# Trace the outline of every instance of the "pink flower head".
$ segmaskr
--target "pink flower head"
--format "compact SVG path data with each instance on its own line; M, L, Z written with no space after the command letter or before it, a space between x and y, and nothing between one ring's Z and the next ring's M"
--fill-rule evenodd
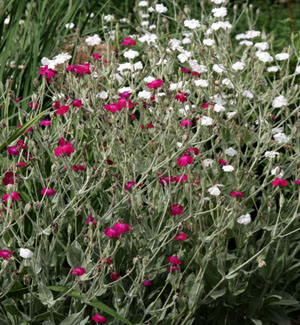
M68 105L63 105L65 106L61 106L60 108L55 111L56 114L61 115L65 114L70 108Z
M295 180L295 184L300 185L300 179L296 181Z
M77 267L75 267L71 272L72 275L77 274L75 275L81 276L86 273L86 272L85 268Z
M11 251L7 250L0 250L0 257L4 258L4 259L8 260L13 254Z
M95 227L97 223L96 222L93 217L94 216L88 216L87 220L86 218L86 223L89 223L87 224L92 223Z
M186 239L187 235L186 233L178 233L174 238L176 240L178 240L185 241L187 238Z
M25 134L26 134L33 131L33 127L31 127L27 129L24 133ZM17 125L17 128L21 128L23 126L21 125Z
M116 104L110 104L104 105L104 108L109 111L113 113L118 112L116 111L121 111L122 109L122 107L118 104L114 103Z
M92 318L92 320L96 323L105 324L106 322L106 317L99 314L95 314Z
M218 162L220 165L224 165L223 166L228 164L227 161L226 161L223 159L219 159Z
M114 165L114 162L112 160L108 159L106 161L108 165Z
M185 73L190 74L192 73L192 71L184 67L182 67L179 69Z
M13 186L14 182L14 176L15 176L13 172L6 172L3 179L3 183L5 186L9 184L12 184Z
M185 174L181 176L177 176L175 177L171 176L171 182L174 182L179 183L177 182L183 183L184 181L188 181L188 175Z
M15 98L16 103L17 102L21 102L19 101L23 98L21 96L17 98Z
M193 157L188 155L185 155L183 156L179 158L178 157L177 164L177 165L181 166L185 166L189 164L192 164L194 160L194 158Z
M236 191L234 192L232 192L230 193L232 197L245 197L245 196L242 192Z
M19 149L20 150L19 146L9 146L11 147L7 147L7 149L8 153L12 156L15 156L20 154L20 153Z
M193 72L192 73L193 76L201 77L201 74L195 71Z
M108 237L119 238L120 236L120 235L119 231L116 230L112 228L106 228L104 232L104 234L108 236Z
M73 165L72 168L74 172L75 170L75 172L79 170L82 171L86 170L85 169L85 166L83 165L78 165L80 164L76 165Z
M186 150L185 153L187 154L191 152L192 152L196 155L198 155L200 152L198 148L190 148Z
M120 233L124 233L130 231L131 229L131 227L129 225L122 222L120 223L118 223L113 226L113 229Z
M74 106L79 108L82 107L82 101L78 99L75 99L72 104Z
M126 46L129 45L134 45L132 46L136 45L136 41L131 39L131 37L127 37L129 38L125 38L123 42L122 40L122 45Z
M182 215L183 211L183 206L182 206L178 204L173 204L170 209L171 209L171 214L174 216L178 215Z
M12 192L11 195L7 194L4 194L3 197L2 197L5 202L8 202L9 197L11 197L12 200L16 200L14 201L20 200L20 194L17 192Z
M180 94L175 96L175 100L182 102L186 102L187 100L188 93L184 93L180 91L178 91L179 93Z
M210 106L210 104L205 102L203 102L201 106L203 109L204 109Z
M53 70L48 68L48 65L47 65L40 67L40 69L39 74L42 75L46 75L47 81L48 82L50 82L52 77L54 77L56 72Z
M103 57L98 54L100 53L93 53L92 56L94 58L97 60L99 60Z
M26 167L27 165L27 163L25 162L19 162L14 164L16 165L14 166L19 167L17 166Z
M179 267L175 265L170 266L172 267L167 267L167 269L169 272L174 271L178 271L179 269Z
M289 185L288 184L289 182L287 180L279 178L276 178L275 181L272 182L273 187L274 186L278 186L279 185L284 187Z
M180 265L181 265L182 262L181 261L177 256L170 256L168 259L168 260L171 264Z
M146 287L146 286L150 286L153 284L151 282L147 277L146 280L141 284Z
M33 108L33 102L34 101L30 100L29 105L30 108ZM37 102L35 105L35 108L38 108L39 106L39 105Z
M149 83L147 84L149 85L147 85L149 89L156 88L158 88L162 86L163 85L163 81L160 79L158 79L153 81Z
M84 63L86 64L78 65L69 65L66 69L66 71L71 71L72 69L75 73L76 74L91 74L90 68L90 64L88 63Z
M184 119L180 124L180 126L192 126L193 124L193 122L189 119Z
M50 126L51 125L51 121L46 119L46 120L41 121L40 124L40 125L45 126Z
M126 91L121 93L120 94L121 99L122 98L126 98L126 99L130 98L131 94L130 92Z
M52 189L43 188L41 191L42 196L43 195L52 196L56 194L56 191Z
M132 186L136 184L136 182L128 182L125 187L125 190L129 190Z
M70 142L65 142L65 141L62 137L59 141L60 147L54 149L55 156L57 157L63 154L65 154L69 155L73 152L76 151Z
M120 275L120 273L114 272L110 274L110 278L114 281L118 280L118 279Z

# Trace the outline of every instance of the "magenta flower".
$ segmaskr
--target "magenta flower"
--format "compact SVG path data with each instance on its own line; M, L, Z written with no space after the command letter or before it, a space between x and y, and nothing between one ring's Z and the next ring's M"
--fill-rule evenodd
M122 109L122 107L118 104L107 104L109 105L104 105L104 108L109 111L113 113L118 112L116 111L121 111Z
M179 267L175 265L170 266L172 267L167 267L167 269L169 272L172 271L178 271L179 269Z
M180 124L180 126L192 126L193 124L193 122L188 119L184 119Z
M75 99L72 104L74 106L79 108L82 107L82 101L78 99Z
M186 239L187 235L186 233L178 233L174 238L176 240L178 240L185 241L187 238Z
M26 167L27 165L27 163L25 162L19 162L14 164L16 165L14 166L19 167L17 166Z
M182 102L186 102L187 100L188 93L184 93L180 91L178 91L179 93L180 94L175 96L175 100Z
M81 276L86 273L86 272L85 268L77 267L75 267L71 272L72 275L77 274L75 275Z
M17 192L12 192L11 195L7 194L3 195L3 197L2 197L5 202L8 202L9 197L11 197L11 199L16 201L19 200L20 200L20 194Z
M48 82L50 82L52 77L54 77L56 72L53 70L48 68L48 65L47 65L40 67L40 69L39 74L42 75L46 75L47 81Z
M201 151L197 148L190 148L186 150L185 153L187 154L191 152L192 152L196 155L198 155L200 152Z
M20 147L18 146L11 146L7 147L7 149L8 153L12 156L15 156L20 154Z
M43 195L52 196L56 194L56 191L52 189L48 188L47 190L47 188L43 188L41 191L42 196Z
M126 99L130 98L131 94L130 92L126 91L121 93L120 94L121 99L122 98L126 98Z
M158 79L153 81L149 83L147 84L149 85L147 85L149 89L156 88L158 88L162 86L163 85L163 81L160 79Z
M76 164L72 166L72 168L75 172L79 170L82 171L86 170L85 169L85 167L86 166L82 165L77 164L76 166Z
M220 165L224 165L223 166L228 164L227 161L226 161L223 159L219 159L218 162Z
M192 71L184 67L181 67L180 70L188 74L191 74L192 72Z
M124 233L130 231L131 229L132 228L128 225L122 222L120 223L118 223L113 226L113 229L120 233Z
M295 184L300 185L300 179L296 181L295 180Z
M230 193L232 197L245 197L245 196L242 192L236 191L234 192L232 192Z
M4 259L8 260L13 254L11 251L7 250L1 250L0 253L0 257L4 258Z
M272 182L273 187L274 186L278 186L279 185L284 187L289 185L288 184L289 182L287 180L279 178L276 178L275 181Z
M120 275L120 273L114 272L110 274L110 278L114 281L118 280L118 279Z
M181 260L176 256L170 256L168 259L168 260L171 264L180 265L182 264Z
M50 126L51 125L51 121L46 119L46 120L41 121L40 124L40 125L45 126Z
M151 282L147 277L146 280L141 284L146 287L146 286L150 286L153 284Z
M179 158L178 157L177 164L177 165L182 166L186 166L188 164L192 164L194 160L192 156L186 155L183 156Z
M73 152L76 151L70 142L65 142L64 138L61 138L59 141L60 147L54 149L54 153L56 157L61 156L59 155L65 154L69 155Z
M61 106L60 108L55 111L56 114L61 115L65 114L70 108L68 105L63 105L65 106Z
M125 190L129 190L132 186L136 184L136 182L128 182L125 187Z
M183 206L182 206L178 204L174 204L169 208L171 209L171 213L173 216L180 215L183 213Z
M93 53L92 56L94 58L97 60L99 60L103 57L98 54L100 53Z
M171 176L171 182L174 182L179 183L177 182L183 183L184 181L188 181L188 175L185 174L181 176L177 176L175 177Z
M6 172L3 179L3 183L5 186L9 184L12 184L13 186L14 182L14 176L15 176L13 172Z
M76 74L91 74L90 68L90 64L88 63L84 63L86 64L78 65L69 65L66 69L66 71L72 71L72 69L75 73Z
M29 105L30 108L33 108L33 102L34 101L30 100ZM35 108L38 108L39 106L39 105L37 102L35 105Z
M106 322L106 317L99 314L95 314L92 318L92 320L96 323L105 324Z
M106 228L104 232L104 234L108 236L109 237L118 238L120 237L120 233L116 230L112 228Z
M87 224L92 223L95 227L97 223L96 222L92 216L88 216L87 220L86 218L86 223L89 223Z
M131 39L131 37L127 37L129 38L125 38L123 42L122 40L122 45L126 46L129 45L134 45L132 46L136 45L136 41Z

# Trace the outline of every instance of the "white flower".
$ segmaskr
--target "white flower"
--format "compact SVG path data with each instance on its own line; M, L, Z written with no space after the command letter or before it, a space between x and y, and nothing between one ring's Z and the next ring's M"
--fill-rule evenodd
M94 46L99 45L101 41L100 37L96 34L92 35L94 36L90 36L86 38L85 42L90 46Z
M98 73L96 72L94 72L91 74L94 79L97 79L98 77Z
M209 46L209 47L214 45L215 43L216 42L212 39L204 39L203 42L204 45Z
M231 165L226 165L221 168L226 172L230 172L234 171L234 167Z
M138 93L138 97L141 98L146 99L150 99L152 95L152 93L148 91L141 91Z
M150 7L146 10L149 10L147 11L151 13L155 11L156 10L152 7Z
M105 21L108 22L112 22L114 19L114 15L105 15L104 18Z
M298 74L300 73L300 66L296 66L295 73Z
M230 79L226 78L222 80L222 84L228 87L229 89L233 89L234 87L234 86Z
M73 23L67 23L66 25L65 23L65 28L70 29L74 28L75 24Z
M162 4L156 4L155 9L157 12L161 14L162 13L168 12L167 11L167 7L166 7Z
M141 24L141 26L146 27L149 25L149 21L142 21Z
M288 60L290 56L288 53L281 53L276 55L275 54L275 59L279 61Z
M208 126L212 125L213 123L213 119L209 117L205 116L202 116L200 119L201 125Z
M149 26L149 30L152 30L156 28L156 26L157 25L153 24Z
M120 93L127 92L132 93L133 91L131 87L123 87L119 89L118 92Z
M96 95L96 98L99 98L104 99L108 98L108 93L106 91L102 91Z
M134 71L138 70L142 70L143 69L143 65L141 61L136 62L138 63L134 63L133 67Z
M155 78L151 76L147 76L149 77L144 78L144 81L147 83L149 83L155 80Z
M200 22L198 21L200 20L193 19L191 20L185 20L184 22L184 26L189 28L193 30L193 29L200 28L201 26Z
M282 133L284 129L283 127L274 127L276 128L272 128L272 134Z
M192 42L190 38L186 37L182 40L182 44L190 44Z
M226 71L223 65L221 64L214 64L212 69L216 72L220 74L224 73Z
M266 151L264 155L266 158L275 158L278 154L279 156L279 152L273 151Z
M291 138L284 133L278 133L273 136L276 142L279 142L277 143L282 144L288 142L290 139Z
M203 160L203 164L205 167L209 167L213 165L212 164L214 163L214 160L212 159L205 159Z
M232 157L236 155L237 153L237 151L231 147L229 147L229 148L225 150L225 154Z
M157 38L157 35L153 34L147 33L146 34L142 36L139 38L138 39L139 41L143 43L146 42L148 44L152 43L150 42L155 42Z
M215 196L219 196L221 192L219 189L219 186L225 186L221 184L215 184L214 186L208 189L208 191L211 195Z
M217 104L221 105L225 105L227 103L225 99L223 98L226 98L226 94L222 93L221 96L217 95L211 96L210 99L211 99Z
M147 7L148 5L148 1L140 1L138 4L139 7Z
M259 60L266 63L267 62L271 62L273 61L273 57L267 52L256 51L258 52L255 53Z
M226 114L228 118L229 119L230 119L234 116L235 116L237 112L235 111L231 112L227 112Z
M242 70L245 68L245 63L239 61L239 62L234 63L232 66L233 70L237 71Z
M240 45L251 46L253 45L253 42L246 40L242 40L244 41L239 42Z
M249 32L248 30L245 34L245 38L247 39L251 39L257 37L261 35L261 32L259 31L250 30Z
M117 69L118 71L123 72L125 70L131 70L133 69L133 65L131 63L127 62L127 63L120 64L118 68Z
M26 259L28 258L32 258L33 254L34 253L30 250L26 248L20 248L20 255L21 257Z
M219 104L215 104L213 109L214 109L215 112L224 112L225 111L225 107Z
M123 78L118 74L114 74L113 76L114 80L117 80L120 86L123 82Z
M197 86L204 87L202 88L207 87L209 86L208 80L202 79L197 79L199 80L194 80L195 85Z
M179 142L177 142L176 144L180 149L183 145L183 143Z
M171 39L169 42L169 44L172 50L176 50L178 49L182 50L184 49L180 46L181 42L180 40L176 39Z
M194 71L199 73L203 73L207 72L207 67L206 67L203 65L199 65L197 61L198 60L189 60L188 62L190 66L193 70Z
M133 59L138 56L139 56L139 52L138 51L130 50L132 49L125 51L123 54L125 58Z
M145 19L145 18L149 18L151 16L148 14L142 14L142 18Z
M239 33L241 34L237 34L235 37L236 40L246 39L245 38L246 35L243 33Z
M254 97L254 96L253 92L249 90L245 90L242 94L242 96L246 97L250 99L253 99Z
M241 215L237 220L237 222L240 224L247 225L252 222L251 217L249 213L245 215Z
M281 170L280 167L275 167L275 168L271 170L271 174L275 176L275 174L278 178L282 178L284 175L284 171Z
M287 100L284 96L281 95L277 97L273 100L272 105L274 108L278 108L289 105Z
M56 64L62 64L66 62L72 58L72 56L67 53L61 53L59 54L52 59L54 60Z
M212 12L214 17L225 17L227 14L227 9L224 7L219 7L221 8L216 8L212 9Z
M216 4L222 4L226 2L226 0L212 0L210 1Z
M280 70L280 67L278 66L270 66L272 67L268 67L267 70L269 72L276 72Z
M191 52L187 51L184 51L184 52L177 56L180 62L183 63L187 61L191 56L192 55Z
M258 42L260 43L255 43L254 46L255 47L259 50L262 51L268 50L269 48L269 44L266 42Z
M10 16L8 16L8 17L4 19L4 25L8 25L10 22Z
M55 69L56 64L57 64L55 60L51 60L45 57L43 57L41 61L41 62L43 65L43 66L47 65L49 69Z

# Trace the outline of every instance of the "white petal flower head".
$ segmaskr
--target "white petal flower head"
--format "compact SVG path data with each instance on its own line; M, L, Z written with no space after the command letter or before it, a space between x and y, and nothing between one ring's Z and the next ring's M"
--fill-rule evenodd
M204 73L208 71L207 67L203 65L199 65L197 61L198 60L189 60L188 62L190 66L193 70L194 71L198 72L199 73Z
M157 39L157 35L149 33L148 33L144 35L137 39L139 40L139 41L143 43L146 42L148 44L155 42Z
M182 44L190 44L192 42L190 38L186 37L182 40Z
M214 161L213 159L205 159L203 160L203 164L205 167L209 167L213 165Z
M276 128L272 128L272 134L282 133L284 130L284 128L282 127L274 127Z
M184 22L184 26L189 28L193 30L193 29L200 28L201 26L200 22L198 21L200 20L193 19L191 20L185 20Z
M266 151L264 155L266 158L275 158L278 154L279 156L279 152L273 151Z
M216 42L212 39L204 39L203 42L204 45L210 47L214 45L215 43Z
M253 99L254 97L254 96L253 92L249 90L245 90L242 94L242 96L243 96L249 99Z
M281 61L288 60L290 56L288 53L282 53L275 55L275 59L279 61Z
M132 93L133 91L134 90L130 87L123 87L119 89L118 92L120 93L127 92Z
M70 54L66 53L61 53L59 54L52 59L54 60L56 64L62 64L66 62L72 58L72 56Z
M248 30L245 34L245 38L247 39L251 39L257 37L261 35L261 32L259 31L250 30L249 32Z
M222 85L224 85L230 89L233 89L234 87L234 86L230 79L226 78L222 80Z
M125 62L127 63L120 64L118 68L117 69L118 71L123 72L125 70L131 70L133 69L133 65L129 62Z
M141 61L136 62L138 63L134 63L133 67L134 71L138 70L142 70L143 69L143 65Z
M284 171L280 169L281 168L277 166L276 168L275 166L275 168L271 170L271 174L278 177L278 178L282 178L284 175Z
M26 259L28 258L32 258L33 254L34 253L30 250L26 248L20 248L20 255L21 257Z
M227 112L226 114L228 119L230 119L236 115L238 113L235 111L231 111L233 112Z
M148 91L142 91L138 93L138 97L141 98L146 99L150 99L152 95L152 93Z
M148 1L140 1L138 4L139 7L147 7L148 5Z
M168 12L167 11L167 7L166 7L162 4L156 4L155 9L157 12L161 14L162 13Z
M249 47L253 45L253 42L252 41L244 40L238 43L241 45L244 45Z
M300 74L300 66L296 66L295 72L296 74Z
M259 50L262 51L268 50L269 48L269 44L266 42L258 42L260 43L255 43L254 46L255 47Z
M96 98L99 98L104 99L108 98L108 93L106 91L102 91L96 95Z
M278 108L289 105L287 100L284 96L281 95L277 97L273 100L272 105L274 108Z
M192 55L191 52L187 51L184 51L184 52L177 56L180 62L183 63L187 61L191 56Z
M212 9L213 16L218 18L221 17L225 17L227 15L227 11L226 7L219 7L221 8L216 8Z
M238 71L240 71L244 69L245 67L245 63L238 61L240 62L237 62L232 65L233 70Z
M57 64L55 60L52 60L45 57L44 56L41 60L41 62L43 65L43 66L47 65L49 69L55 69L56 64Z
M223 65L221 64L214 64L213 66L213 70L219 74L221 74L225 72L226 71Z
M85 42L90 46L96 46L100 44L101 42L101 41L100 37L96 34L92 35L94 36L90 36L86 38Z
M108 22L112 22L114 19L115 18L114 15L105 15L104 18L105 21Z
M219 104L215 104L213 107L213 110L216 112L224 112L226 110L224 106Z
M237 40L245 39L246 35L243 33L239 33L241 34L237 34L235 37L236 41Z
M67 23L66 25L65 23L65 28L70 29L74 28L75 24L73 23Z
M125 51L123 54L125 58L133 59L138 56L139 56L139 52L138 51L130 50L132 49Z
M151 76L147 76L149 77L144 78L144 81L147 83L149 83L155 80L155 78Z
M243 225L247 225L252 222L251 217L249 213L245 215L241 215L237 220L238 223Z
M8 25L10 22L10 16L8 16L8 17L4 19L4 25Z
M269 72L276 72L280 70L280 67L278 66L270 66L272 67L268 67L267 70Z
M231 172L234 171L234 167L231 165L226 165L222 167L223 171L227 172Z
M197 79L199 80L194 80L194 82L196 86L200 86L200 87L204 88L209 86L208 80L202 79Z
M222 4L226 2L226 0L211 0L211 2L213 2L215 4Z
M273 136L276 142L280 143L278 144L283 144L288 142L290 139L291 138L284 133L278 133Z
M225 154L232 157L236 155L237 153L237 152L234 148L230 147L229 148L225 150Z
M273 60L273 58L268 52L264 52L258 51L254 54L256 54L257 58L261 61L265 63L270 62L274 61Z
M222 193L221 192L217 185L219 184L217 184L212 187L208 189L208 192L213 196L218 196Z
M201 125L205 126L209 126L213 124L213 119L209 117L205 116L202 116L200 119Z

